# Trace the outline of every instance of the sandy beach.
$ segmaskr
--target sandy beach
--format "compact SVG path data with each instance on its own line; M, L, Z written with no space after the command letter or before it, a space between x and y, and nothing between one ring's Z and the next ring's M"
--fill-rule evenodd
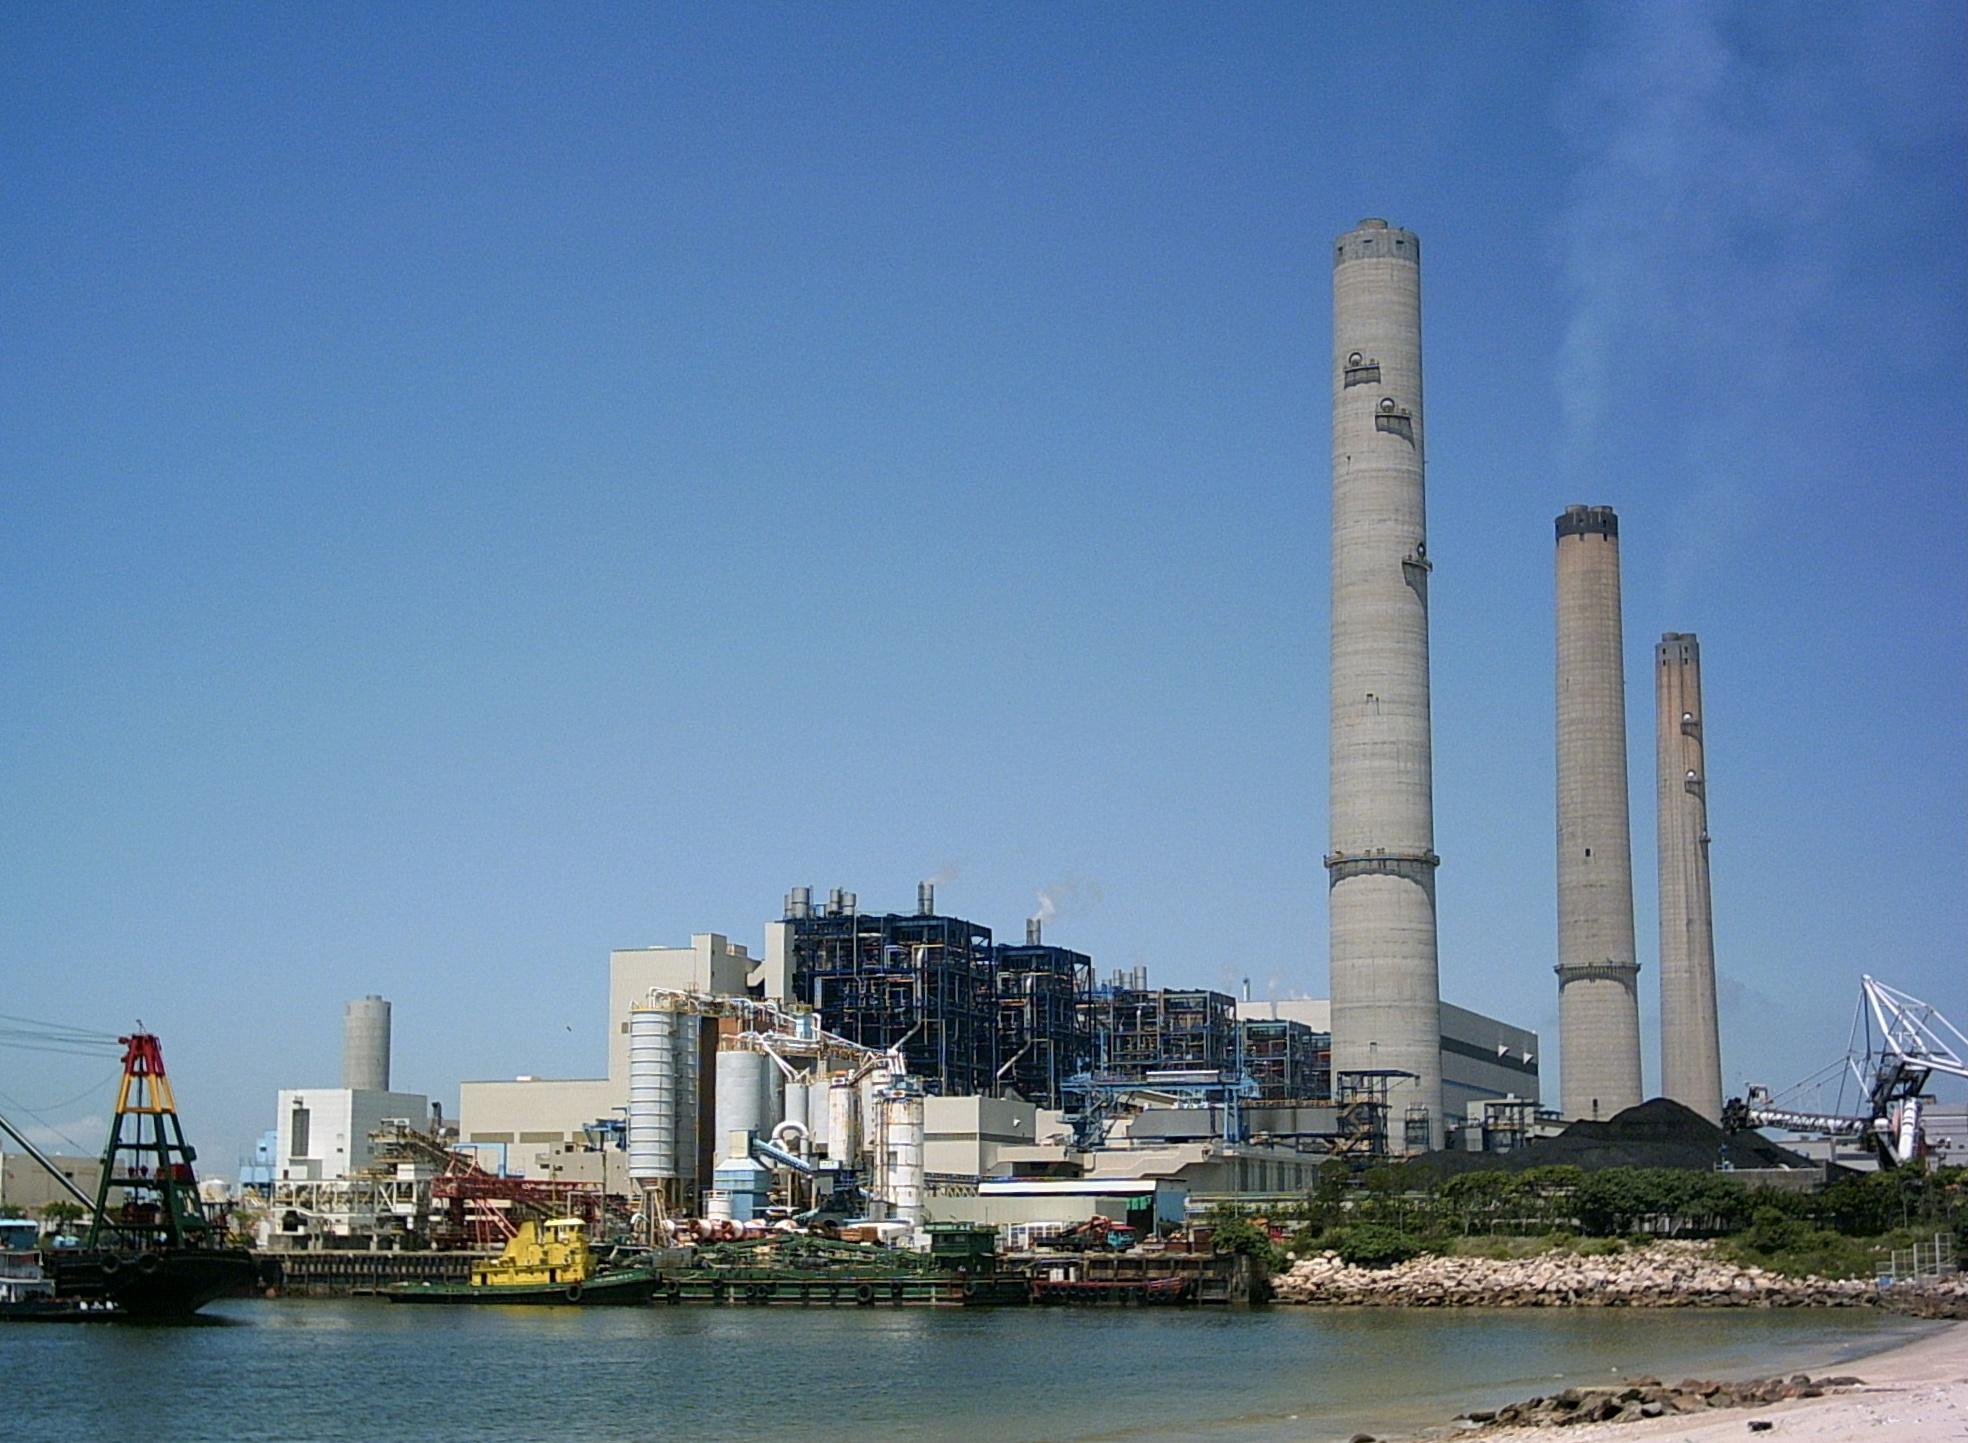
M1810 1443L1830 1443L1834 1440L1899 1438L1911 1443L1941 1443L1945 1440L1968 1440L1968 1322L1955 1322L1935 1334L1874 1356L1809 1371L1847 1373L1863 1378L1866 1386L1811 1399L1800 1399L1770 1406L1733 1408L1702 1415L1667 1416L1638 1422L1582 1424L1563 1428L1516 1428L1482 1432L1485 1443L1550 1443L1561 1438L1567 1443L1650 1443L1650 1439L1708 1443L1754 1437ZM1750 1421L1763 1419L1773 1425L1768 1431L1751 1432Z

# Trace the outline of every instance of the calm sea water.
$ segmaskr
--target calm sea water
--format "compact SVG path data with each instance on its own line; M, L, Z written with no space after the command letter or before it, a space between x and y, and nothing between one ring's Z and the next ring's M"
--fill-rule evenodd
M861 1310L400 1308L377 1302L284 1300L221 1303L206 1326L150 1328L0 1325L0 1433L12 1441L145 1437L178 1440L434 1440L805 1440L867 1434L940 1443L1156 1443L1179 1439L1226 1443L1320 1440L1440 1425L1458 1410L1629 1373L1747 1375L1847 1360L1925 1331L1922 1325L1858 1312L1444 1311L1198 1310Z

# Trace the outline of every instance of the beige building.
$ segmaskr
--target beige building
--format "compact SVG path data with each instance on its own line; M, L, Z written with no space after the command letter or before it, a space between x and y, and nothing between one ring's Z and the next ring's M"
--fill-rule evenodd
M607 1074L599 1078L555 1079L523 1076L508 1080L466 1081L460 1087L460 1145L478 1154L482 1166L530 1176L572 1175L566 1147L584 1142L585 1130L598 1122L625 1119L628 1095L628 1016L631 1005L655 987L695 990L726 995L743 995L757 959L719 933L693 934L689 946L617 949L610 954L608 1015L605 1023Z
M1007 1174L1037 1163L1053 1163L1064 1156L1061 1144L1072 1132L1063 1115L1015 1098L934 1095L924 1098L924 1165L926 1173L971 1178Z
M37 1217L42 1208L53 1202L75 1203L75 1198L26 1153L0 1153L0 1214ZM63 1175L86 1195L94 1198L101 1179L101 1160L96 1157L50 1155L49 1159Z

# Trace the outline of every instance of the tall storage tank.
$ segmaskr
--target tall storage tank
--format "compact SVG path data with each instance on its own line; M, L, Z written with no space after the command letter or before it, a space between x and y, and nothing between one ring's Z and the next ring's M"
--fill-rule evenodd
M924 1219L924 1148L925 1104L920 1084L913 1078L898 1079L884 1095L887 1164L884 1171L892 1218L919 1229Z
M694 1019L681 1018L675 1013L638 1005L631 1010L629 1020L629 1097L627 1127L628 1163L631 1180L645 1187L679 1178L679 1132L677 1034L680 1023L694 1027Z
M390 1085L391 1003L374 994L346 1003L344 1017L343 1056L343 1088L359 1090L389 1091Z
M674 1025L673 1071L675 1098L677 1176L679 1184L676 1202L681 1209L694 1210L694 1189L702 1180L699 1176L699 1076L701 1049L699 1018L692 1014L672 1014Z
M803 1129L810 1141L812 1134L810 1115L810 1085L806 1077L802 1076L784 1081L784 1103L783 1112L785 1121L796 1123Z
M828 1087L828 1156L843 1166L857 1167L860 1148L859 1090L846 1074L835 1074Z
M728 1050L717 1053L715 1068L715 1117L720 1149L728 1149L728 1139L733 1132L749 1131L766 1137L779 1119L769 1079L777 1071L770 1058L759 1052Z

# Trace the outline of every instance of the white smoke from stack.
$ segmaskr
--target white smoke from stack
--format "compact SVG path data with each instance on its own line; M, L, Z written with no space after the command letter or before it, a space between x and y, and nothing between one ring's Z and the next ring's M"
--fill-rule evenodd
M1083 914L1098 908L1104 899L1104 892L1098 881L1074 876L1069 876L1038 889L1035 919L1043 924L1067 914Z

